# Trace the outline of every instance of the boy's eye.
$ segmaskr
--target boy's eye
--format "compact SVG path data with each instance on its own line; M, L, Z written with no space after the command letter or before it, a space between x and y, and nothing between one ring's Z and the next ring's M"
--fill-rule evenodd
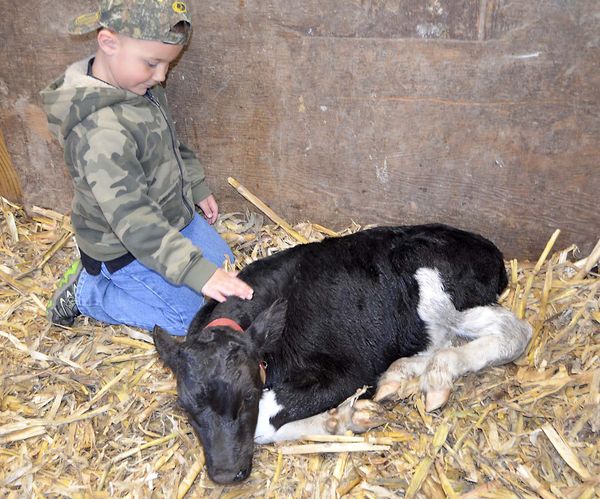
M157 67L157 65L159 64L155 63L149 61L146 61L147 65L151 68L153 68Z

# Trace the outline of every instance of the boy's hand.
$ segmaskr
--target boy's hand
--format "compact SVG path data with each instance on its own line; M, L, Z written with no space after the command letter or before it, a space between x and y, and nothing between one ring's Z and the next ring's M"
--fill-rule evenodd
M221 269L217 269L216 271L201 289L202 293L206 296L214 299L219 302L223 302L230 296L236 296L243 299L251 299L253 294L253 289L243 281L236 277L238 272L227 272Z
M211 226L216 221L218 214L218 206L216 200L212 194L206 198L198 203L198 205L204 214L206 219Z

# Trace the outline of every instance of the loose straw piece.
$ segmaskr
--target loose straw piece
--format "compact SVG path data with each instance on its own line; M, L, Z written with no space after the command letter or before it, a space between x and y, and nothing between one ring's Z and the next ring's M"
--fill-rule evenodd
M127 366L121 370L121 372L105 385L91 400L84 404L76 413L80 414L87 412L91 406L101 398L115 385L127 374L131 371L130 366Z
M177 499L182 499L187 493L190 489L194 482L204 466L205 460L203 452L194 463L179 485L177 493Z
M585 276L600 259L600 239L599 239L589 256L583 261L583 265L581 269L572 277L573 281L580 279Z
M345 452L339 454L338 459L336 463L332 477L331 490L331 496L335 498L336 490L340 484L345 470L349 454Z
M5 273L0 270L0 279L6 282L10 286L18 292L25 296L29 294L32 290L24 285L18 282L9 275Z
M517 469L517 473L527 485L535 491L539 495L544 499L556 499L556 497L552 494L536 479L528 468L523 465L518 465Z
M522 296L519 309L517 314L519 318L523 319L525 315L525 310L528 296L532 287L534 278L538 273L551 250L560 234L560 230L558 228L552 235L547 243L534 268L527 280Z
M26 276L43 267L70 239L73 234L71 230L65 230L64 232L54 243L47 251L39 262L30 269L24 272L17 277L18 280Z
M591 475L587 469L583 465L577 456L566 442L558 433L550 423L547 423L542 426L542 429L556 450L566 463L584 480L590 479Z
M344 443L364 443L388 445L392 445L395 441L393 437L378 436L366 434L361 436L349 435L308 435L301 438L307 441L327 443L331 442Z
M0 434L0 444L6 444L17 441L24 440L42 435L46 433L46 427L36 427L26 428L11 433L5 436Z
M557 229L552 235L549 240L534 268L533 274L537 274L541 268L548 255L555 243L557 239L560 234L560 229Z
M148 350L154 350L154 345L150 343L146 343L146 342L133 339L128 337L120 336L115 336L110 340L114 343L122 345L129 346L136 348Z
M408 499L415 497L416 494L420 488L428 474L433 461L430 457L425 457L419 464L415 470L415 472L408 487L406 491L405 497Z
M549 261L547 265L547 269L542 292L541 301L537 318L536 323L534 324L532 337L527 348L527 354L530 365L532 365L534 361L535 348L538 344L538 339L543 328L544 322L545 322L546 312L549 300L549 295L552 288L553 276L553 268L552 261Z
M111 459L111 463L113 464L129 457L141 451L151 447L157 446L176 438L179 434L178 432L174 432L164 437L158 438L136 447L120 454Z
M312 224L311 224L314 229L328 236L333 237L337 237L339 236L338 232L334 231L323 226L319 224L314 223Z
M41 419L28 419L14 423L6 424L0 427L0 438L4 438L8 439L12 438L11 434L31 429L35 427L55 427L71 423L90 418L107 411L111 408L110 403L97 409L87 412L87 413L53 420Z
M281 475L282 470L283 466L283 456L281 452L278 452L277 457L277 461L275 471L273 475L273 478L270 483L267 497L273 496L272 492L274 488L274 486L278 481Z
M440 449L446 441L450 429L447 423L444 422L439 425L432 439L433 449L431 457L425 457L417 467L404 496L408 499L415 497L425 480L429 475L429 471L434 461L433 460Z
M338 497L342 497L347 494L358 485L360 484L362 480L363 480L361 476L358 476L346 484L337 488L336 491L338 495Z
M376 445L358 442L360 443L336 443L314 444L291 445L282 447L279 449L282 454L287 455L310 454L330 453L353 452L385 451L390 449L390 445Z
M31 208L31 212L56 222L71 232L74 232L70 222L69 216L60 213L53 210L47 209L38 206L34 206Z
M14 244L19 243L19 237L15 219L14 214L11 212L3 209L4 214L8 232Z
M454 499L458 497L451 484L444 470L442 463L442 460L439 456L435 461L435 467L439 480L441 486L448 499Z
M249 191L246 187L239 183L236 179L229 177L228 180L229 184L233 187L244 197L253 204L278 225L298 241L304 244L309 242L308 239L303 236L296 231L283 219L257 197Z

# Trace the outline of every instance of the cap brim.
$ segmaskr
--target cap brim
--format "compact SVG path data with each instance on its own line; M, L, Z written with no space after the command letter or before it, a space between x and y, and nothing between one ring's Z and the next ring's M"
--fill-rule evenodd
M99 22L100 16L100 12L96 10L96 12L84 14L77 17L70 22L67 29L68 33L76 35L88 33L97 29L101 27Z

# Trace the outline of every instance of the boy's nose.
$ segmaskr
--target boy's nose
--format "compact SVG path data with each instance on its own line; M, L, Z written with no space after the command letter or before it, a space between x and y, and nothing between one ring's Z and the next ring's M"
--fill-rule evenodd
M168 72L168 65L165 65L165 67L162 67L162 65L159 65L155 71L153 77L157 82L162 82L165 80L167 72Z

